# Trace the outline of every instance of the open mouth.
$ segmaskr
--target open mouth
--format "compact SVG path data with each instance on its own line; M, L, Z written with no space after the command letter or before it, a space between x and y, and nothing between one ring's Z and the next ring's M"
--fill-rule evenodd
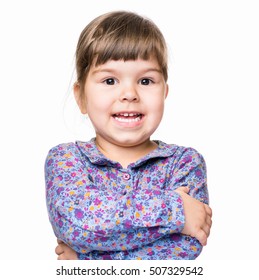
M134 122L138 122L142 119L144 115L140 113L117 113L112 115L114 119L120 122L130 123Z

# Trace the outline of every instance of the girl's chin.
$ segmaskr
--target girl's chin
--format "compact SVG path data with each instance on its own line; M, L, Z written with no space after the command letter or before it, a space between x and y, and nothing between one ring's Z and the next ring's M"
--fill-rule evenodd
M138 146L150 141L150 136L136 135L129 135L129 133L125 134L126 133L120 133L120 135L111 135L107 137L106 136L102 137L102 142L111 143L109 144L115 145L119 147L128 147L126 148L134 147ZM100 138L99 139L100 141Z

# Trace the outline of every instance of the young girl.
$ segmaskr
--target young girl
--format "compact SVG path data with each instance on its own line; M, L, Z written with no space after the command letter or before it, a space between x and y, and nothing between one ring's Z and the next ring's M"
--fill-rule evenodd
M165 99L168 93L167 76L167 51L165 41L160 31L153 22L134 13L121 11L102 15L92 21L81 33L76 52L77 81L74 85L74 95L81 112L88 115L95 129L96 137L87 142L78 141L74 143L60 144L50 150L45 163L46 193L49 218L58 241L56 252L60 259L80 259L84 260L113 259L195 259L200 253L210 233L212 212L208 205L208 195L206 183L206 167L202 156L196 150L149 139L162 119Z

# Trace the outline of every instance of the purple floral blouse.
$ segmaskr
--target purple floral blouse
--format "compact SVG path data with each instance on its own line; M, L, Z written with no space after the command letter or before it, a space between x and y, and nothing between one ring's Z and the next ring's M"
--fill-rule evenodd
M94 138L92 141L61 144L50 150L45 163L46 197L49 218L56 236L76 251L79 259L96 260L106 259L121 260L140 259L144 260L161 259L194 259L201 253L202 245L194 238L181 234L184 226L185 220L181 196L174 191L179 187L188 185L190 189L190 195L203 202L208 204L208 195L206 181L206 166L203 158L196 150L175 145L169 145L159 141L154 141L159 145L156 149L143 158L131 164L125 169L118 163L108 159L97 149Z

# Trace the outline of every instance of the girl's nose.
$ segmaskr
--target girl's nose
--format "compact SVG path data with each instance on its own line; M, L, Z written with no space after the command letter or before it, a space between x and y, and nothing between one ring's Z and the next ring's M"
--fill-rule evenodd
M139 101L139 97L136 89L132 86L125 88L121 91L120 100L122 102L126 101L131 102L135 102Z

